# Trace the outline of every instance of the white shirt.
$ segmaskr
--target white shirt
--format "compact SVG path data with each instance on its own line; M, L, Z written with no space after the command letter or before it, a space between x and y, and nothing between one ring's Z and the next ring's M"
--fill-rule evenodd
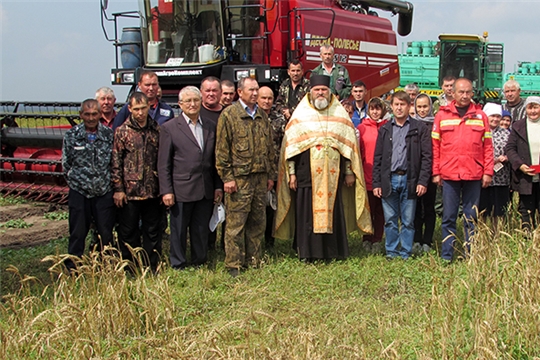
M199 116L195 124L192 121L185 113L181 113L187 122L188 126L192 132L198 144L202 151L204 145L203 134L202 124L202 120Z

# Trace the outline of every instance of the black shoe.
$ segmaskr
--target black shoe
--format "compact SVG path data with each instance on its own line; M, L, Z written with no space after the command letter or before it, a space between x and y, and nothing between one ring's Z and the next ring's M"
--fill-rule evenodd
M230 268L228 271L229 275L234 278L238 277L240 273L239 269L235 268Z

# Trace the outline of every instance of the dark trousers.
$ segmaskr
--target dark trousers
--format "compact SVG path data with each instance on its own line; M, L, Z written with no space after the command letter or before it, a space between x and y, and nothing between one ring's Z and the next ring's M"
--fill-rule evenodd
M274 223L274 219L275 211L272 207L268 206L266 208L266 219L265 240L265 244L266 248L272 248L274 245L273 229Z
M104 246L113 244L113 237L112 232L115 222L116 208L113 201L113 191L109 192L103 196L91 198L87 198L75 190L70 189L68 197L69 215L69 231L70 233L68 247L68 254L79 256L83 255L85 247L85 240L91 225L94 221L101 240L100 249L102 250ZM75 266L71 260L67 260L65 265L69 268L74 268Z
M162 221L164 209L159 198L154 198L143 200L130 200L123 207L118 209L118 225L117 230L120 249L123 258L133 261L133 255L127 245L134 249L142 247L146 253L141 256L141 265L146 266L151 266L154 271L156 269L162 252ZM142 233L142 244L141 241L141 231Z
M452 261L454 249L454 243L456 239L456 224L460 201L462 199L464 221L465 239L465 249L467 253L470 249L470 241L474 233L481 188L481 180L464 181L451 181L443 180L443 203L442 234L443 240L441 258Z
M188 264L186 253L187 247L187 236L189 227L189 233L191 249L191 264L196 265L204 264L207 260L208 250L208 239L210 233L209 224L213 209L213 199L203 199L195 202L177 202L171 207L170 212L171 233L170 240L170 260L172 268L185 268Z
M370 214L373 226L374 233L371 235L363 235L363 241L367 241L371 243L381 242L384 232L384 226L385 222L383 208L381 199L373 195L373 191L368 190L367 192L370 209L371 213Z
M482 188L480 197L479 206L479 212L484 211L483 218L485 219L489 216L493 216L500 217L504 216L507 212L508 206L510 199L509 194L510 196L509 187L507 186L490 186L486 188Z
M427 187L427 192L422 196L417 199L417 203L415 217L415 237L414 242L427 245L432 246L432 241L435 228L436 218L435 205L437 193L437 184L430 182Z
M534 182L532 186L532 195L527 195L519 194L519 212L521 216L522 220L522 228L528 230L536 227L536 222L535 217L537 212L540 211L540 183Z

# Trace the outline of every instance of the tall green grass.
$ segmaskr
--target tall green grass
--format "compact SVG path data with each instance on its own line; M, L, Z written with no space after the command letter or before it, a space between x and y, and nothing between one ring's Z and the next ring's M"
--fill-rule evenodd
M504 224L496 231L482 222L469 259L445 265L434 252L405 261L386 261L383 256L364 253L358 235L351 238L352 257L347 260L327 263L305 264L298 261L289 249L290 243L278 242L277 249L266 255L260 268L248 270L237 278L230 278L219 258L207 267L176 271L165 266L157 275L142 270L136 277L125 271L127 264L116 257L92 255L84 259L78 275L70 276L62 269L62 255L52 255L43 260L49 265L54 281L39 293L31 288L31 279L25 279L17 292L5 296L0 306L0 357L8 359L79 358L167 359L172 358L257 359L534 359L540 352L538 337L540 330L540 233L526 234Z

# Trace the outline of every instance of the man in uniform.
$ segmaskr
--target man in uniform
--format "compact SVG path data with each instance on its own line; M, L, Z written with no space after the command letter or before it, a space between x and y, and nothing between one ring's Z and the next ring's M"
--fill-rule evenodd
M453 257L456 232L456 223L460 201L463 205L466 253L469 249L471 238L474 232L481 189L487 187L491 182L493 174L494 159L491 133L487 117L483 111L472 102L473 91L472 82L465 78L459 78L454 82L453 91L454 100L448 105L441 107L434 120L432 132L433 158L433 181L443 188L443 202L442 235L443 240L441 257L447 261L451 261Z
M159 84L157 75L153 71L143 70L140 75L138 85L139 90L147 97L149 106L148 113L152 119L160 125L173 118L174 114L173 109L166 103L161 101L158 97ZM129 104L125 104L114 119L113 130L115 130L126 121L130 115Z
M88 99L81 104L80 115L82 122L65 133L62 151L62 166L69 188L69 236L68 253L79 257L83 255L85 246L85 240L93 220L101 239L101 249L106 245L111 245L113 240L112 232L115 221L115 211L111 181L111 171L110 167L113 142L113 131L99 122L101 115L98 100ZM76 267L72 260L68 259L65 263L67 268L71 270Z
M150 266L154 272L157 268L162 248L162 219L164 211L159 195L159 183L157 173L157 166L159 135L159 125L149 115L149 107L148 98L142 92L136 92L131 95L127 104L129 108L129 117L115 132L112 159L112 179L114 190L114 201L119 210L117 233L121 252L124 259L134 260L130 248L142 247L146 253L142 256L142 260L137 261L138 265Z
M369 208L355 130L344 108L330 91L330 76L313 74L310 79L311 89L295 110L286 128L280 160L278 182L278 208L276 214L276 225L275 238L291 239L296 235L298 256L305 261L311 261L319 259L343 259L349 255L347 234L357 229L367 233L372 232Z
M265 212L267 192L273 188L275 175L274 154L271 125L265 112L258 108L257 103L259 87L256 80L249 78L242 78L238 84L239 100L224 110L219 119L217 129L216 152L216 168L224 184L226 213L227 219L225 230L225 248L226 252L225 265L232 277L237 276L240 270L250 265L258 265L261 253L261 244L264 234L266 222Z
M286 120L290 119L291 115L298 104L309 90L309 81L304 76L303 64L299 60L294 60L289 62L287 71L289 78L285 79L280 86L276 102L276 109L284 115Z
M334 48L330 45L322 45L320 48L320 54L322 61L322 63L312 70L312 74L326 75L330 77L330 88L332 93L337 96L338 100L347 100L350 95L352 86L348 71L344 66L336 63L334 63Z

